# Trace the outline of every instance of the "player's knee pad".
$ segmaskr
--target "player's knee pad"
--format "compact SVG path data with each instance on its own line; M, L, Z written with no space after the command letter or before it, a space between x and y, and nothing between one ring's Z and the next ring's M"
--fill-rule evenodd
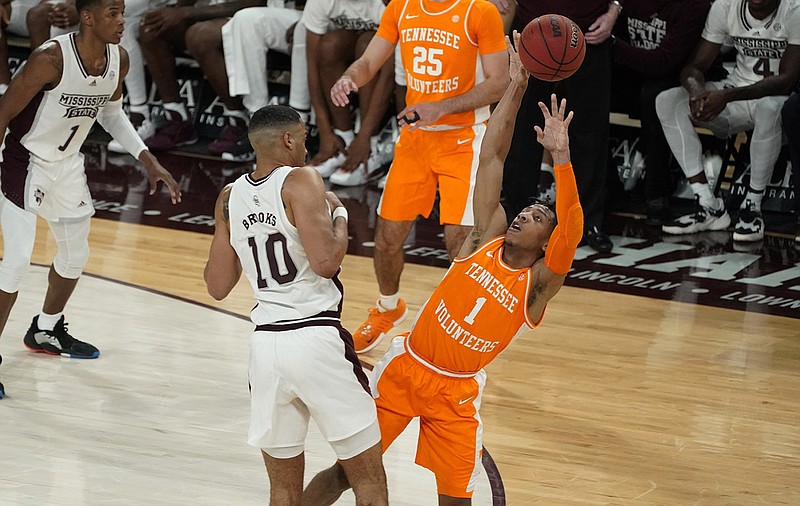
M675 108L685 101L688 106L689 96L687 91L681 87L676 87L664 91L657 95L656 100L656 110L657 114L660 119L668 118L670 114L674 114Z
M0 195L0 220L2 224L2 233L4 242L2 263L0 261L0 290L9 293L17 292L22 281L29 268L34 245L36 230L36 216L18 207Z
M51 223L51 227L58 246L58 252L53 261L53 267L58 274L67 279L77 279L81 275L89 257L89 246L88 241L89 219L73 222Z
M753 111L754 119L757 122L764 121L779 124L781 119L781 110L783 105L786 100L786 97L776 96L767 96L756 100Z
M0 262L0 290L9 293L14 293L18 291L24 277L27 273L30 265L32 251L25 255L24 252L18 252L12 251L16 248L10 248L7 242L4 247L4 253L2 262Z

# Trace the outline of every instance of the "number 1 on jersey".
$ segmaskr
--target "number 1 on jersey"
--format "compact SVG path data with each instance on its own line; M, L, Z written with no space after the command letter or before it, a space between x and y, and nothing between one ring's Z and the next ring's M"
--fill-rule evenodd
M71 131L65 143L57 148L60 151L65 151L73 139L79 127L79 125L75 125L70 129Z
M475 319L478 313L481 309L485 303L487 299L483 297L479 297L476 301L475 305L467 317L463 318L465 322L471 325L474 324Z

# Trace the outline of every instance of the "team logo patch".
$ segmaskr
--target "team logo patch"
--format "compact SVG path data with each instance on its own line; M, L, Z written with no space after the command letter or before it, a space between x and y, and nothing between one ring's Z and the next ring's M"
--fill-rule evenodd
M453 15L451 19L453 23L455 23L459 22L460 18L458 15Z
M114 79L116 74L114 73L116 72L112 71L109 73L109 77L110 79Z
M259 206L259 208L261 204L257 195L253 195L253 201L254 205Z
M42 203L45 196L45 194L41 189L37 188L34 191L34 199L36 203L37 206L41 206Z

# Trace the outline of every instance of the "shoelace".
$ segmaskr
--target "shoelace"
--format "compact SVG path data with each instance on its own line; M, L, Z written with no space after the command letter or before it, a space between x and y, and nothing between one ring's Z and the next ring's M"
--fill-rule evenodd
M68 323L64 322L59 330L59 326L54 327L54 329L50 331L46 331L57 338L63 347L65 345L70 345L76 341L68 332Z
M368 323L363 327L363 331L371 330L373 328L377 329L380 332L385 332L392 328L392 322L384 316L385 313L380 312L376 306L368 309L369 316L368 319ZM374 318L375 315L379 315L378 316Z

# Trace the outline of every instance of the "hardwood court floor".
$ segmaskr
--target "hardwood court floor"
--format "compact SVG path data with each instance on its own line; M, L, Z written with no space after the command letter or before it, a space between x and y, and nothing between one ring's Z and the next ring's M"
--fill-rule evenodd
M565 286L550 305L542 327L517 341L491 365L483 404L484 442L500 469L508 505L646 504L651 505L800 504L800 328L796 319ZM32 356L23 349L19 338L40 306L45 269L35 267L25 287L39 286L20 296L0 346L4 360L0 374L11 396L0 402L0 504L263 504L267 484L257 453L245 445L247 414L244 368L249 325L243 320L196 304L173 305L176 297L244 316L253 305L248 286L242 281L228 300L216 304L204 291L202 271L210 239L209 235L94 219L88 273L159 292L142 304L119 284L88 277L81 282L67 313L75 334L101 346L101 359L84 363L59 358ZM344 324L354 329L377 293L370 258L348 256L342 268L346 294ZM387 457L394 504L434 504L432 497L415 488L430 476L406 474L396 462L411 460L411 447ZM439 268L407 264L402 289L413 315L445 271ZM47 266L56 248L43 223L38 235L34 262ZM312 473L327 464L328 456L316 454L306 463ZM373 364L389 344L385 342L362 359ZM136 381L142 370L151 371L144 382ZM172 334L188 335L189 341L171 339Z

